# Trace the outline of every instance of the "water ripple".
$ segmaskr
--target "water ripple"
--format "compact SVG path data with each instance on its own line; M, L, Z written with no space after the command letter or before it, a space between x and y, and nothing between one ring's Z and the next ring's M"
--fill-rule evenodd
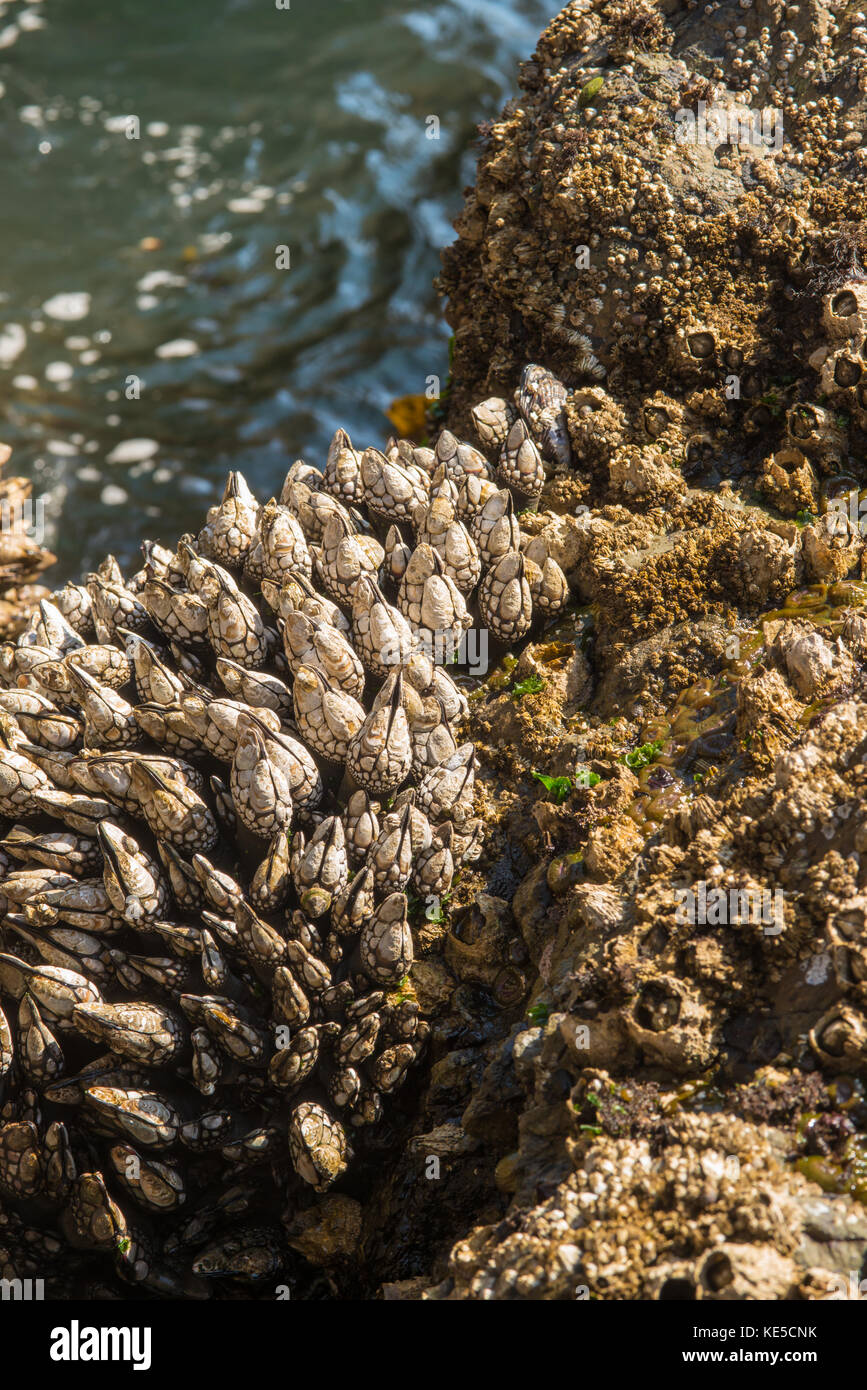
M472 166L467 151L477 121L491 117L514 88L514 61L531 53L539 30L559 6L537 0L446 0L422 11L408 0L323 0L273 13L261 0L183 0L168 6L142 6L139 0L89 0L86 8L60 0L48 7L11 0L0 7L0 127L6 146L4 178L4 258L0 273L0 380L7 406L1 437L15 446L14 465L45 497L60 576L80 572L110 548L128 565L145 533L169 540L200 523L202 506L230 467L241 467L261 496L274 491L294 457L321 464L335 425L344 424L359 443L381 442L390 429L383 413L393 396L423 389L428 374L446 375L448 334L430 284ZM291 269L277 270L277 247L288 247Z

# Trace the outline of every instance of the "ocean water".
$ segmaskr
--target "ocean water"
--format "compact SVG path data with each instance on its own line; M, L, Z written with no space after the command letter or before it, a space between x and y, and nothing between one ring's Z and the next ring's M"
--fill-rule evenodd
M557 1L517 0L294 0L283 10L271 0L184 0L150 5L134 0L56 0L43 4L0 0L0 124L4 153L0 321L1 439L15 448L8 470L32 477L47 542L60 557L50 582L86 572L109 550L134 568L143 536L173 541L181 531L197 529L230 468L240 468L264 501L298 456L320 466L338 423L361 445L382 442L391 429L384 413L394 396L424 391L428 377L448 374L448 331L431 283L473 168L475 125L492 117L515 90L516 62L530 54Z

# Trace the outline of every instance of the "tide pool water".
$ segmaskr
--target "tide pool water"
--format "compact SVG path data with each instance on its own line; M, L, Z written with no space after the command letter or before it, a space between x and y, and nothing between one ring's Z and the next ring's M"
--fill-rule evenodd
M196 530L229 468L240 468L258 495L268 498L295 457L320 465L338 423L360 444L382 443L390 428L384 413L393 397L424 391L428 377L448 375L448 333L431 284L465 185L473 179L475 125L494 116L515 87L516 68L558 6L533 0L447 0L423 6L403 0L296 0L283 9L270 0L183 0L151 6L136 0L61 0L32 4L0 2L0 127L4 148L4 207L0 272L0 438L15 448L9 470L29 476L44 504L45 540L60 556L51 583L91 568L109 550L134 567L143 535L172 542L182 530Z

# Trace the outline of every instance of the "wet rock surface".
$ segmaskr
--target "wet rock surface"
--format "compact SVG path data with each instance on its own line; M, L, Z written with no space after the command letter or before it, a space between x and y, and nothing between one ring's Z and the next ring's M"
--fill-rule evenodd
M434 1249L426 1287L416 1272L387 1296L435 1299L813 1299L831 1296L865 1261L865 1068L862 782L865 746L862 492L865 418L860 406L865 59L861 18L854 6L785 7L574 3L553 21L521 75L521 94L481 136L478 172L440 278L456 340L446 425L471 429L473 403L485 395L510 403L526 361L545 363L566 386L560 409L572 456L548 477L535 514L520 517L535 554L552 554L568 578L574 606L546 635L503 664L472 699L469 727L480 754L478 796L489 838L477 871L512 908L526 992L520 1006L490 1022L500 1037L459 1051L473 1084L454 1097L454 1122L478 1146L461 1162L472 1187L484 1156L495 1160L491 1215ZM703 111L775 108L781 146L759 152L746 141L677 142L678 123ZM504 863L519 881L503 887Z

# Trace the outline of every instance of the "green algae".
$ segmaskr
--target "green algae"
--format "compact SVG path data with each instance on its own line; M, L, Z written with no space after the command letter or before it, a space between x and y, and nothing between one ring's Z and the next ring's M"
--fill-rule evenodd
M564 776L555 777L546 775L533 770L530 775L540 782L553 797L555 804L559 805L563 803L572 791L572 783L571 778Z
M546 872L546 882L550 891L556 896L566 893L585 878L585 869L583 852L578 851L557 856L549 865Z
M578 97L578 105L580 109L584 109L588 107L604 86L604 79L600 75L586 83Z
M653 741L640 745L625 753L621 757L621 761L632 770L637 771L646 767L652 762L662 750L663 746L661 740L653 740Z
M801 1175L818 1184L824 1192L834 1194L847 1194L862 1203L867 1204L867 1135L851 1135L838 1156L812 1154L795 1159L794 1167Z
M514 684L510 693L513 699L518 700L527 695L536 694L540 693L545 687L545 683L543 678L537 674L532 674L521 681Z

